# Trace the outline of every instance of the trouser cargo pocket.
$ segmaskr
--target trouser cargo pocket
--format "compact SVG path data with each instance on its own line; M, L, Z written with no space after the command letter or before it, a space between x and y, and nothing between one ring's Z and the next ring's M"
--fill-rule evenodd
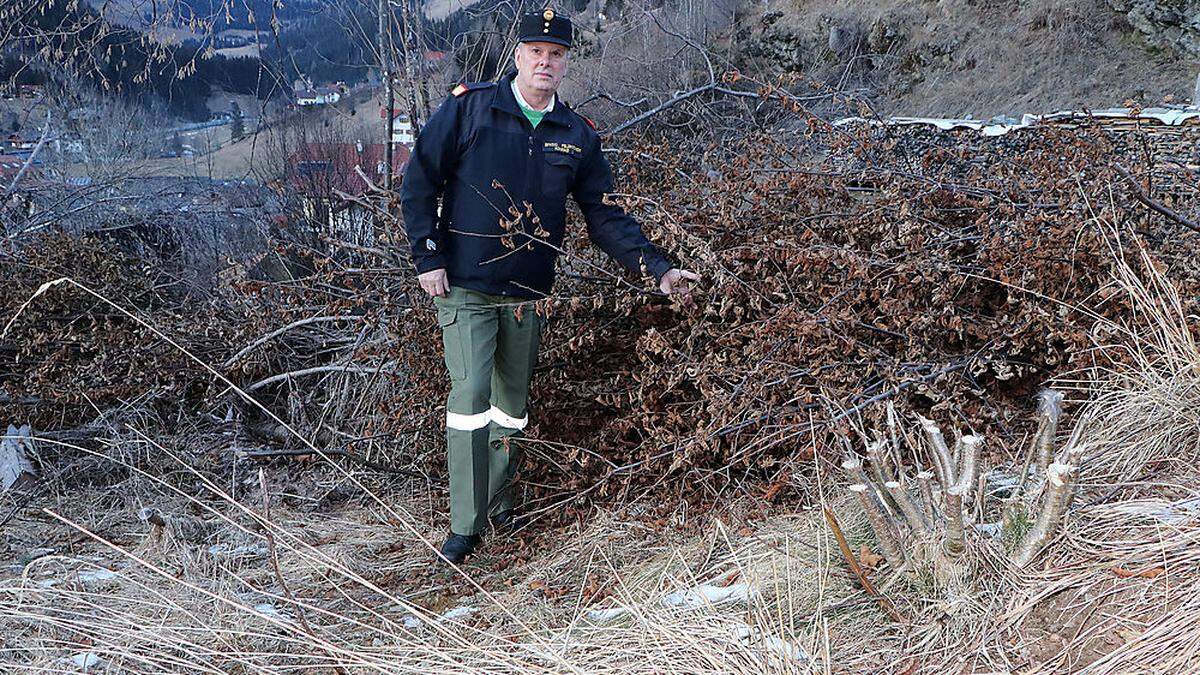
M467 367L466 360L466 347L463 342L463 327L459 317L459 307L448 304L445 300L438 302L437 307L438 322L442 332L445 364L452 380L465 380Z

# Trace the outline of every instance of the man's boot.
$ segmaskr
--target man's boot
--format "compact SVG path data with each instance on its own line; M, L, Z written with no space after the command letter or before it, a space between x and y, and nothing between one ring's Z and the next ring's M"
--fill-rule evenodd
M508 509L490 516L489 520L494 530L499 533L506 534L512 534L524 524L519 514L513 509Z
M448 561L457 565L463 562L467 556L473 553L480 540L479 535L461 535L451 532L441 548L441 555Z
M516 510L510 508L488 516L487 521L492 523L492 529L503 534L510 534L516 532L518 526L520 526L520 519L517 515Z

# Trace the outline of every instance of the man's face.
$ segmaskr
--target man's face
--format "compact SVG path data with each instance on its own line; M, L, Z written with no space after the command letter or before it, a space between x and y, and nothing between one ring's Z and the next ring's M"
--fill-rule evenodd
M517 78L518 84L524 88L553 94L557 90L566 71L568 59L568 49L561 45L545 42L524 42L517 45L515 52L515 61L518 72Z

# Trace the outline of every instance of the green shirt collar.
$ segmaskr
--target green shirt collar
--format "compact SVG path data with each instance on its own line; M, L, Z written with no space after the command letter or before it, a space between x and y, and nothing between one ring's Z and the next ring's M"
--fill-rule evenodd
M514 78L510 82L511 88L519 107L530 123L535 129L545 116L554 110L556 99L556 95L552 96L545 109L539 111L532 108L523 97Z

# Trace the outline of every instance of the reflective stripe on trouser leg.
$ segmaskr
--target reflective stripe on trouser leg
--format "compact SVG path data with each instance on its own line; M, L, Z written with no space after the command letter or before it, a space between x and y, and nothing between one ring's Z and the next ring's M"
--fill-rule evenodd
M512 417L496 406L492 406L488 411L487 415L490 421L498 426L519 431L523 431L528 422L528 415L520 418Z
M447 412L446 426L449 429L464 431L472 431L486 427L492 419L492 410L481 413L473 414L463 414L452 412Z
M498 330L494 369L490 389L490 456L489 513L494 514L513 508L512 483L519 469L521 457L520 444L510 441L521 436L528 422L527 407L530 383L536 362L540 337L541 321L532 307L525 306L519 319L511 307L501 309L498 318Z

